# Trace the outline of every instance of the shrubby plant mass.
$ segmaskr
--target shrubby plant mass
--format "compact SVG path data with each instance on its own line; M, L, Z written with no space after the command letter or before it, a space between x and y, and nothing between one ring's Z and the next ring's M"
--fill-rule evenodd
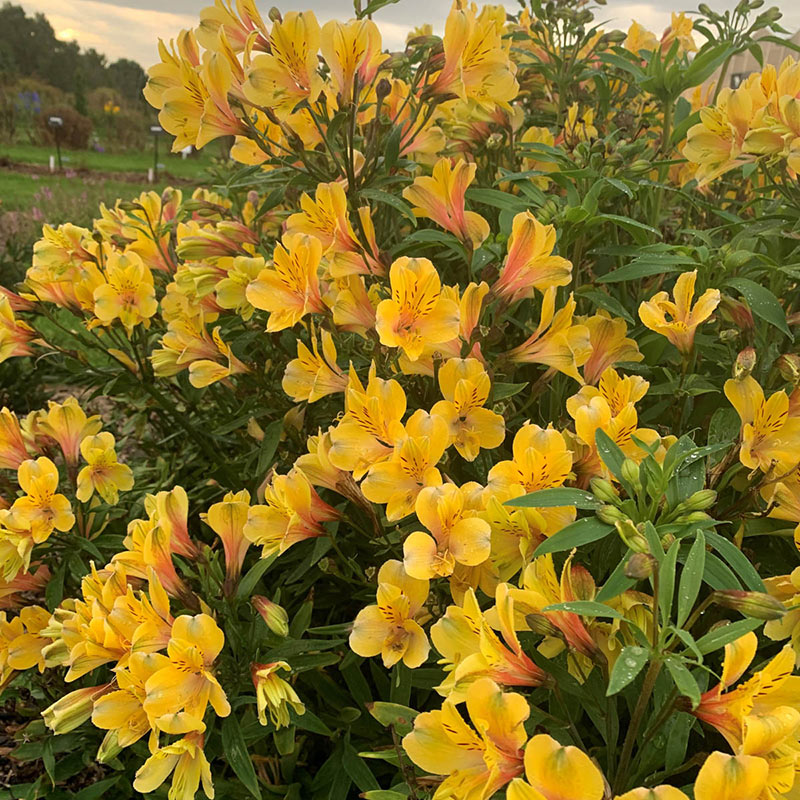
M727 88L731 56L783 39L778 12L745 0L732 12L676 15L660 39L634 22L627 32L603 30L586 3L533 3L516 14L455 0L442 39L425 26L412 33L403 52L384 52L373 1L350 21L319 24L311 11L260 15L251 1L217 2L150 67L146 95L178 149L230 135L233 162L208 189L148 193L99 208L93 227L45 226L23 282L0 289L0 361L7 404L0 414L0 672L6 719L7 797L205 797L508 800L789 800L800 793L800 556L800 361L793 338L799 317L800 64L791 57Z

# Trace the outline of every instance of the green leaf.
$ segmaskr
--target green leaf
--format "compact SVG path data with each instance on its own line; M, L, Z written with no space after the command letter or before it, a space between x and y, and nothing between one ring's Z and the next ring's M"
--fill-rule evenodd
M604 309L616 316L621 317L626 320L629 324L634 325L635 321L624 306L614 297L598 289L590 288L581 288L578 292L578 297L586 297L596 306Z
M671 618L674 597L676 570L677 557L680 545L680 540L675 540L671 545L660 565L659 570L659 606L662 617L662 624L666 624Z
M633 280L672 272L676 272L681 269L677 266L650 261L634 261L616 270L596 278L596 283L613 283Z
M650 651L646 648L635 646L626 646L621 651L614 665L609 681L606 696L612 696L616 694L632 682L640 672L649 659Z
M494 189L482 188L471 188L466 191L466 199L485 205L503 210L508 210L517 213L527 210L528 205L525 200L513 194Z
M583 490L561 487L541 490L506 501L504 505L513 507L542 508L569 506L574 506L581 509L596 510L604 505L592 494Z
M699 705L701 698L701 691L690 671L683 661L679 658L675 656L668 656L663 660L672 677L676 687L681 694L689 698L692 704L693 709Z
M240 723L236 716L230 715L223 720L221 733L222 745L228 763L236 775L252 796L260 800L261 794L256 773L249 755Z
M567 526L542 542L537 548L533 555L534 558L548 553L561 552L602 539L615 529L611 526L603 523L595 517L581 519Z
M741 578L747 588L752 591L766 592L766 588L759 574L750 561L735 544L714 531L708 531L706 535L709 543Z
M625 574L625 567L633 551L628 550L620 562L619 562L598 593L595 599L600 602L604 602L613 598L635 585L636 579L628 578Z
M731 278L725 284L737 290L744 297L754 314L776 328L793 341L793 336L788 327L785 312L774 294L768 289L746 278Z
M349 743L345 743L342 759L342 762L345 770L351 779L362 792L380 789L380 785L372 772Z
M380 790L367 791L361 796L366 800L407 800L408 794L392 790L388 790L378 789Z
M73 800L98 800L104 795L106 791L110 789L120 781L121 774L113 777L94 783L82 789L73 796Z
M698 648L703 655L713 652L723 647L727 644L739 638L749 632L757 629L763 624L763 620L751 619L748 618L736 621L720 627L716 628L703 636L696 641Z
M385 727L394 726L396 730L400 735L404 735L412 729L414 720L419 712L400 704L378 701L367 705L368 712L380 723Z
M277 558L279 553L275 552L267 558L260 559L256 563L241 580L237 589L237 598L241 600L248 598L252 595L257 584L260 579Z
M492 402L496 402L516 395L528 386L528 382L522 383L505 383L499 382L494 385L492 391Z
M597 450L603 462L613 474L616 478L621 479L621 468L626 456L617 444L600 428L598 428L595 435L595 441Z
M283 420L279 419L270 423L264 431L264 437L261 443L258 462L257 471L257 476L263 476L271 465L278 446L283 429Z
M545 607L542 612L557 611L564 611L577 614L588 617L599 617L623 620L624 618L622 614L609 606L595 601L578 601L571 601L554 604Z
M679 585L678 596L677 624L680 628L688 618L699 593L704 572L706 550L705 549L706 544L705 537L702 531L698 530L695 538L684 565Z
M393 208L409 221L410 221L415 228L417 225L417 220L413 213L411 206L398 196L376 189L364 189L360 191L360 195L368 199L385 204Z

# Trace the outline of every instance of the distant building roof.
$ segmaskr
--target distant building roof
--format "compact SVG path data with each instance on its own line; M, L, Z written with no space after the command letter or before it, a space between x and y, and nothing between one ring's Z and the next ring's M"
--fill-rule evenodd
M737 88L751 73L761 72L762 67L750 51L746 50L733 56L726 71L725 84L731 88ZM764 65L770 64L778 67L788 55L800 59L800 53L786 46L762 39L759 43L762 50ZM789 39L792 43L800 45L800 30ZM710 80L714 81L719 80L721 70L717 70Z

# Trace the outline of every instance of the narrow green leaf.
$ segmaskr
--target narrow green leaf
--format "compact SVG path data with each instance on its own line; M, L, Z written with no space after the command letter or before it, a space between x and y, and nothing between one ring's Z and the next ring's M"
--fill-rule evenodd
M793 336L787 324L785 312L776 296L767 288L745 278L731 278L725 283L740 292L745 299L753 312L753 313L782 332L793 342Z
M676 687L681 694L689 698L692 704L693 709L699 705L701 698L701 691L690 671L683 661L679 658L675 656L667 656L664 661L672 677Z
M621 651L615 663L610 676L606 696L612 696L616 694L632 682L640 672L649 659L650 651L646 648L635 646L626 646Z
M747 588L752 591L766 592L766 588L760 576L754 566L738 547L727 539L714 531L708 531L706 535L709 543L741 578ZM727 588L739 588L731 586Z
M281 434L283 430L283 420L279 419L270 423L265 429L258 460L257 473L258 476L263 476L271 465L279 443Z
M621 469L622 465L625 460L625 455L618 445L600 428L598 428L595 435L595 441L598 452L602 460L615 477L621 480Z
M345 769L352 781L362 792L374 790L378 790L381 787L372 772L350 744L346 743L343 751L342 762Z
M267 570L275 561L279 554L276 552L268 557L260 559L256 563L241 580L237 589L237 597L239 600L248 598L252 595L257 584L260 579Z
M578 520L562 529L550 537L546 539L539 545L534 553L534 558L548 553L561 552L602 539L615 529L611 526L603 523L595 517Z
M704 571L706 550L705 549L706 544L705 537L702 531L698 530L695 538L684 565L680 580L678 594L677 624L680 628L688 618L696 600L701 586Z
M749 618L736 621L714 629L697 640L697 647L704 656L723 647L727 644L739 638L749 632L757 629L763 624L763 620L751 619Z
M520 392L528 386L528 382L522 383L505 383L499 382L494 384L492 390L492 401L494 402L514 396Z
M410 221L415 228L417 225L417 220L413 213L410 205L399 197L384 191L376 189L364 189L360 191L360 195L375 202L380 202L393 208L409 221Z
M386 727L393 726L400 735L404 735L410 731L418 712L406 706L382 701L378 701L367 705L368 712L380 723Z
M538 491L506 501L503 505L517 507L536 508L574 506L581 509L596 510L604 505L592 494L582 490L563 487L558 487Z
M582 601L571 601L554 604L548 606L543 609L544 612L553 611L564 611L577 614L588 617L599 617L623 620L624 618L622 614L609 606L595 601Z
M239 721L235 716L231 715L223 720L221 733L222 745L228 763L236 775L252 796L260 800L261 794L256 773L247 748Z
M660 565L659 570L659 606L662 617L662 624L666 624L671 618L674 597L677 557L679 550L680 544L679 540L675 540L671 545Z

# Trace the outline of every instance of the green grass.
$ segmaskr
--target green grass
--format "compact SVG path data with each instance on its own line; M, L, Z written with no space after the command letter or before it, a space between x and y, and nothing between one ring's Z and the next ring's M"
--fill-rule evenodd
M141 172L146 174L148 169L153 166L152 144L148 150L128 153L113 153L88 151L61 150L64 169L85 169L110 172ZM159 162L167 172L174 176L188 180L196 180L211 163L213 158L221 154L220 149L212 145L184 160L179 155L169 153L169 137L165 137L159 141ZM55 155L55 147L24 144L0 144L0 157L6 156L13 162L42 165L48 164L50 155Z

